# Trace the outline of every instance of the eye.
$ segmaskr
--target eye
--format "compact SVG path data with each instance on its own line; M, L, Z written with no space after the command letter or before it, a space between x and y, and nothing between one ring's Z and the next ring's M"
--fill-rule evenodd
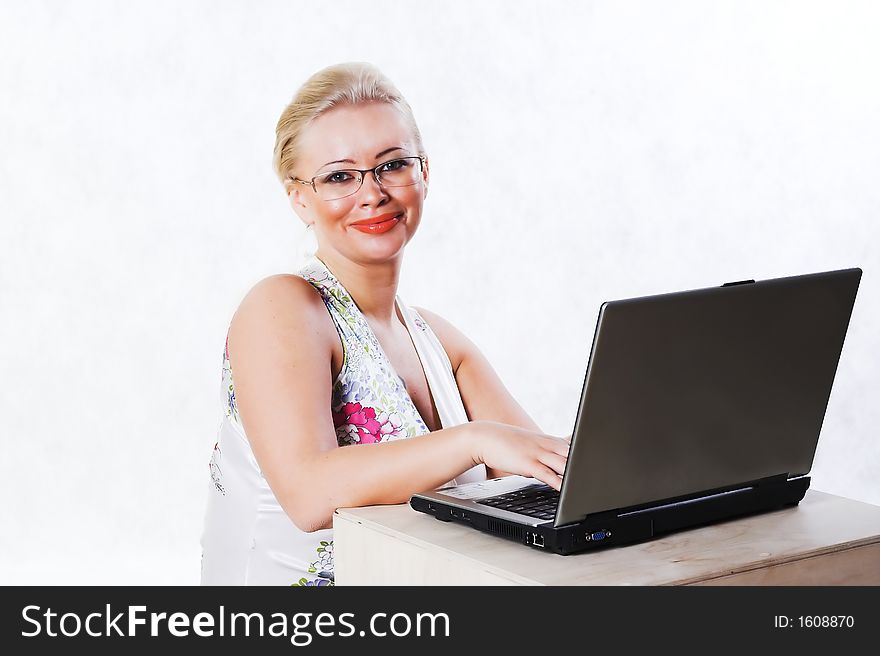
M397 159L386 162L379 166L379 172L389 172L398 171L411 165L409 160L403 159Z
M340 184L348 182L354 178L348 171L340 170L322 176L319 180L321 183L332 184Z

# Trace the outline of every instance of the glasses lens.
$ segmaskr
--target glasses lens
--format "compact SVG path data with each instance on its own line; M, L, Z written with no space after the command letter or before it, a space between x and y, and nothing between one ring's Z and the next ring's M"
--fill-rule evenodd
M381 164L376 170L379 180L382 185L391 187L398 186L406 186L414 184L419 180L421 169L421 160L416 157L409 157L392 160Z
M319 176L314 179L315 188L320 198L327 201L339 199L357 192L361 185L361 173L358 171L342 170L338 170Z

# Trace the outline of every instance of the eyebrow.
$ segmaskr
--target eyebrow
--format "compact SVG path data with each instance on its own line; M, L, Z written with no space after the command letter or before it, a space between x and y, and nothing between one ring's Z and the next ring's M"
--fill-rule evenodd
M375 155L374 159L377 159L396 150L406 150L399 146L394 146L386 149L380 152ZM355 164L354 160L348 159L340 159L342 160L337 160L326 163L319 168L323 168L331 164L342 163L348 163Z

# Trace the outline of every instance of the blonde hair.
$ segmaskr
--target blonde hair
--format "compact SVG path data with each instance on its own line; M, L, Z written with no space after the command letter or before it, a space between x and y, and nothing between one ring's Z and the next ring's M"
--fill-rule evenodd
M282 113L276 127L276 137L273 159L274 170L287 191L292 183L289 179L299 157L299 137L309 124L324 113L336 107L381 102L390 104L399 110L412 129L419 155L425 154L421 136L410 106L393 83L372 64L361 62L351 62L330 66L315 73L300 87Z

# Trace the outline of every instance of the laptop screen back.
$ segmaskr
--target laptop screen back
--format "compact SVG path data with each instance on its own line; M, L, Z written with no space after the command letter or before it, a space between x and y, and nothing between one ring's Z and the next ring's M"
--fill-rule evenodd
M583 519L586 515L727 488L779 474L806 474L811 466L861 274L859 268L604 303L600 311L556 518L556 526Z

